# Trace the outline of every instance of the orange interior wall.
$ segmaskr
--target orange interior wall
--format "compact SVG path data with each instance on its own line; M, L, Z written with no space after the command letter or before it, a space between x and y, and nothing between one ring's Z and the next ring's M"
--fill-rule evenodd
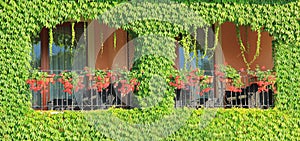
M127 61L126 52L123 51L119 52L122 47L127 44L127 32L123 30L120 29L116 30L107 26L106 25L97 23L96 25L95 23L95 33L94 31L95 39L95 46L96 50L95 51L96 61L95 68L98 69L112 69L113 65L117 65L121 67L127 66ZM103 45L103 49L102 47L100 39L101 39L100 34L101 33L103 33L103 38L104 42ZM116 39L117 37L116 44L116 48L114 48L114 32L116 32ZM117 59L116 61L116 57L118 57Z
M274 65L272 54L272 38L269 34L268 32L262 32L261 35L261 45L260 50L260 54L251 66L251 69L255 69L256 65L263 66L264 66L268 69L272 69ZM254 55L255 55L257 44L257 32L253 31L252 32L250 28L248 28L248 40L250 44L249 54L248 55L248 59L249 61L252 60Z
M236 69L244 68L248 68L247 67L242 57L239 43L237 37L236 32L236 28L234 24L234 23L229 22L225 22L225 23L221 25L221 44L225 62L230 65ZM261 37L261 41L260 54L254 62L250 67L253 69L258 65L260 66L264 66L268 69L272 69L273 68L272 47L272 37L266 32L262 32ZM250 47L245 56L247 60L247 62L250 62L255 54L257 41L257 32L253 31L251 31L250 27L247 28L243 26L244 27L239 27L241 32L242 41L243 41L245 47L247 48L247 42L249 43ZM248 33L245 33L247 29Z
M242 58L240 49L238 41L235 30L235 26L233 23L227 22L221 25L221 42L222 50L224 57L224 61L228 64L237 69L244 68L246 68L246 66L243 61ZM243 31L241 31L241 34L243 34Z
M127 42L127 35L126 31L120 29L116 30L107 26L103 24L98 23L95 27L95 31L94 33L95 37L95 41L96 51L95 49L96 62L95 67L99 69L111 69L113 64L114 66L117 62L120 67L126 66L128 65L127 58L127 52L121 49ZM234 23L226 22L221 25L221 29L220 40L224 57L224 61L228 64L237 69L246 68L246 64L244 62L242 57L239 43L237 38L236 31ZM268 69L273 69L272 46L272 37L266 32L262 32L261 37L261 41L260 54L254 62L250 67L253 69L258 65L260 66L264 66ZM246 47L248 42L250 46L249 50L245 54L247 61L250 62L254 55L256 50L257 36L257 32L251 31L250 27L247 28L243 26L240 27L241 35L242 39L245 47ZM103 53L101 47L100 32L103 32L103 39L106 39L103 45ZM117 37L117 45L114 49L114 36L113 32L116 31ZM116 57L118 58L116 62ZM130 61L132 58L130 56Z

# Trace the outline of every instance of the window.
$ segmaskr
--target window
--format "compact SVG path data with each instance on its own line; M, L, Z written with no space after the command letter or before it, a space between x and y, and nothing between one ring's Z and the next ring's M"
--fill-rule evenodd
M31 64L33 68L53 74L60 75L64 70L75 72L80 76L84 67L88 66L92 68L94 67L98 69L112 69L113 65L125 66L129 66L129 62L133 56L133 52L126 43L128 42L128 33L122 29L116 30L94 21L89 23L83 22L75 23L74 28L74 32L72 32L72 24L68 22L57 26L52 29L53 39L52 46L49 46L49 30L45 28L42 29L40 36L32 39L32 44L33 46L31 54L32 58ZM64 91L64 87L61 83L57 82L49 84L49 91L44 93L33 91L32 102L32 107L35 109L40 109L44 110L51 109L96 109L100 107L100 105L106 104L108 106L113 106L113 104L120 104L120 101L116 101L116 92L113 92L111 87L110 92L107 91L99 93L93 89L89 89L89 86L93 83L84 77L83 82L84 88L78 91L74 91L70 94ZM75 32L75 36L71 34Z
M49 33L48 29L44 28L42 30L40 37L33 39L33 49L31 54L33 59L31 64L33 68L40 68L43 70L72 70L81 69L87 65L87 40L86 42L87 31L84 27L85 22L75 23L74 29L75 35L73 46L72 45L72 36L71 23L65 23L57 26L53 30L53 40L52 51L50 51L49 42ZM86 33L83 32L86 31ZM52 52L52 54L49 53Z
M75 23L74 28L75 36L72 42L72 32L71 23L68 22L57 26L52 30L53 36L53 40L52 49L49 45L49 29L43 28L41 32L39 37L32 39L33 48L31 53L32 59L31 64L33 68L40 69L43 71L46 71L52 74L59 74L65 70L76 70L84 68L87 64L87 43L86 39L87 35L87 30L83 28L86 27L86 22ZM48 102L54 99L71 99L71 95L65 94L63 91L63 86L59 83L55 83L49 87L50 92L43 94L36 92L33 93L33 98L32 103L34 108L38 109L42 107L47 107Z

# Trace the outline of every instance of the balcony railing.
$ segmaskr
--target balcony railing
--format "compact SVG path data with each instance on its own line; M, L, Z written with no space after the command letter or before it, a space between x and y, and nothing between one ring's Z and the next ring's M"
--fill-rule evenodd
M78 77L82 84L81 88L76 90L75 85L73 85L71 92L67 90L65 85L60 75L64 71L52 71L54 70L48 72L48 77L43 80L48 81L46 85L38 90L32 90L32 108L39 110L87 110L106 109L111 107L134 108L133 103L134 97L134 92L128 89L135 87L132 85L126 85L129 87L123 89L127 90L124 95L124 90L121 90L121 80L125 78L119 75L109 76L109 80L105 80L98 86L96 86L97 80L94 76L87 76L80 71L73 71ZM254 79L248 75L242 75L241 80L245 85L241 87L236 91L230 89L229 82L220 79L219 76L215 76L213 71L207 71L205 73L209 79L207 86L211 89L208 91L202 91L203 88L199 85L186 86L185 88L178 89L174 87L174 100L175 104L174 107L184 107L199 108L204 107L211 108L220 107L229 108L233 107L254 108L266 108L273 107L274 103L274 94L273 90L266 86L262 91L260 84ZM57 79L52 74L56 74ZM200 95L199 92L203 92ZM94 77L95 79L90 79Z
M274 106L274 92L270 85L261 86L252 76L246 75L241 75L241 81L245 83L243 86L234 90L231 89L232 86L225 80L220 79L218 76L211 76L210 85L211 90L209 92L205 92L202 96L197 93L195 86L187 89L175 89L176 96L175 97L175 103L176 103L175 107L188 107L203 108L201 107L210 108L216 108L220 107L229 108L235 107L248 108L261 108L266 109ZM214 74L212 71L210 74Z

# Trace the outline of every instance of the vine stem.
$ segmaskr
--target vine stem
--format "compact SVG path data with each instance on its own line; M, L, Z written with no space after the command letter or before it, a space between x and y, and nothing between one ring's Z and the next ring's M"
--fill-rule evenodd
M50 61L50 65L52 64L51 61L52 62L53 48L52 50L53 44L53 32L51 27L49 30L49 51Z
M258 36L256 45L257 47L256 48L256 52L253 58L249 64L255 63L254 62L257 58L259 56L260 52L261 40L260 42L261 38L261 32L260 28L257 32L257 36Z
M205 42L204 49L204 53L202 57L202 59L206 56L208 47L208 27L205 27L204 31L205 33Z
M240 46L240 48L242 51L246 51L245 47L242 41L239 27L238 26L237 24L236 27L236 32Z
M52 51L53 37L53 32L51 27L49 30L49 55L52 56Z
M193 48L194 46L193 53L193 57L194 55L193 60L195 57L196 61L196 68L198 68L198 62L199 58L198 60L197 49L197 29L195 26L194 31L194 41Z
M101 50L101 54L103 54L104 49L103 36L103 32L101 26L100 29L100 40ZM100 24L102 24L101 22Z
M236 27L237 37L240 45L241 53L243 60L246 65L248 70L250 69L250 65L254 63L255 59L256 60L260 53L260 43L261 36L261 32L260 28L257 32L257 37L256 50L255 54L250 62L248 62L245 56L246 49L242 41L239 28L236 24Z
M117 39L116 30L114 33L114 49L116 49L117 45L117 41L116 37Z
M75 24L73 21L71 24L71 33L72 31L71 35L72 33L71 46L71 53L72 51L73 46L74 48L75 36L75 29L74 28Z
M218 24L217 24L215 32L215 40L213 48L209 49L210 50L213 52L214 52L218 44L218 40L219 36L220 25ZM214 53L212 53L213 54L209 57L208 58L209 61L214 55Z
M184 59L185 57L184 66L184 70L188 69L187 68L187 62L189 62L190 58L189 53L190 41L191 43L190 36L188 35L184 37L181 41L183 46L184 52Z

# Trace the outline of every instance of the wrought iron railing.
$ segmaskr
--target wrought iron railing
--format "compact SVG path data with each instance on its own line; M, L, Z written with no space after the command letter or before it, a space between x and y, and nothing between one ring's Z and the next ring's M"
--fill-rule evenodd
M132 91L126 94L122 94L120 87L115 83L119 83L118 78L112 78L115 80L110 79L109 84L104 89L100 91L94 87L92 87L95 82L93 79L89 79L86 75L79 71L75 71L80 77L84 87L76 91L73 88L71 94L65 91L65 86L57 81L49 81L47 88L48 90L43 92L39 91L32 91L32 108L39 110L87 110L106 109L112 107L131 108L135 108L133 103L134 95ZM207 83L211 90L199 94L199 90L202 91L200 85L188 86L183 89L178 89L174 88L174 107L185 107L200 108L204 107L209 108L221 107L228 108L234 107L253 108L266 108L273 107L274 103L274 90L268 88L263 90L260 90L261 85L254 80L248 75L242 75L241 79L245 84L244 86L235 91L230 90L227 81L222 80L217 76L212 76L216 73L212 71L207 72L209 79ZM57 77L62 71L52 71L48 74L54 73ZM50 77L46 79L58 79L56 78Z
M268 88L264 91L259 90L261 86L255 82L252 82L248 75L241 76L242 82L245 82L245 86L238 88L238 91L231 91L227 83L228 82L220 81L217 77L213 77L213 81L210 86L211 86L212 90L208 92L205 92L201 97L194 89L196 88L191 87L186 90L180 90L176 89L175 92L176 92L175 103L176 103L175 107L182 107L187 106L185 107L203 108L201 107L210 108L215 108L219 107L230 108L234 107L249 108L261 108L266 109L274 106L274 90Z

